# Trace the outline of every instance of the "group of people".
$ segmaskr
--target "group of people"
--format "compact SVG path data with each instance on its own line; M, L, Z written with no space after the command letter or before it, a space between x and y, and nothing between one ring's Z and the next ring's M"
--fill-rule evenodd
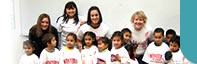
M153 64L157 63L159 64L170 63L168 64L181 63L190 63L185 58L181 52L180 45L180 36L176 35L176 32L172 29L167 30L165 38L164 34L164 30L161 28L156 28L153 33L152 28L146 25L147 21L147 17L143 11L138 11L133 14L131 18L131 24L127 26L120 31L116 31L111 34L108 26L103 23L102 16L101 12L97 6L91 6L88 11L87 20L82 16L78 15L78 10L76 5L73 1L69 1L65 6L64 12L62 16L58 17L57 22L57 27L52 26L50 18L48 14L44 13L39 16L36 25L32 26L29 32L29 39L23 43L23 46L25 53L20 59L19 64L148 64L146 63Z

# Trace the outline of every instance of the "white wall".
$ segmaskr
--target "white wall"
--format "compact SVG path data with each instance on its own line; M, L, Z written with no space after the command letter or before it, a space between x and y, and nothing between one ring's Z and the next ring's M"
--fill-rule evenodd
M1 51L0 56L1 64L18 64L18 63L20 56L24 53L23 50L22 44L24 39L25 40L27 39L23 37L19 34L21 34L20 29L21 29L19 12L19 6L16 6L19 5L19 0L2 0L4 1L0 1L0 9L1 7L0 18L1 16L0 21L1 21L0 26L1 31L0 34L1 35L0 38L1 44L0 49ZM17 5L15 6L14 6L15 4ZM16 2L13 2L14 1Z
M0 21L1 21L0 25L1 33L0 31L1 47L0 60L5 64L17 64L21 55L24 54L22 46L23 41L27 39L20 34L24 33L28 33L29 28L34 24L36 23L37 18L39 14L44 12L49 14L50 15L53 22L52 24L55 25L55 20L56 20L58 16L62 15L65 4L68 1L62 0L3 0L5 1L0 1L0 6L1 10L0 15ZM100 9L102 13L104 21L104 23L108 24L112 30L113 31L122 29L123 27L129 23L130 23L130 18L133 13L138 10L143 10L146 14L148 17L148 24L152 26L152 27L161 26L165 29L172 28L176 30L179 35L180 33L180 0L73 0L77 3L79 10L79 14L84 15L86 18L87 14L88 8L93 5L97 5ZM13 15L11 12L13 6L13 8L15 13ZM11 4L12 1L14 1L14 4Z
M106 23L111 28L112 32L116 30L120 30L126 25L129 23L130 23L130 19L132 15L135 11L142 10L144 11L148 18L148 24L152 26L153 28L159 26L163 27L165 30L169 28L172 28L176 30L179 35L180 33L180 0L73 0L77 5L79 14L85 16L86 18L89 7L95 5L99 7L102 13L103 19L105 24ZM53 25L56 26L55 20L56 22L57 17L63 14L64 7L67 2L72 0L20 0L21 2L20 6L21 10L21 18L22 24L21 22L22 28L22 34L26 34L27 36L29 28L36 23L38 17L42 12L47 13L51 16L52 22Z

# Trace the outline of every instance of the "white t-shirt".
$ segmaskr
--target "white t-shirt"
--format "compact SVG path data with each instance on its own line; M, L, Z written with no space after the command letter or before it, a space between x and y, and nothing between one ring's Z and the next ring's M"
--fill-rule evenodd
M96 46L92 45L91 48L87 49L83 49L81 52L82 58L82 62L84 62L86 64L91 64L95 63L95 56L97 52L98 54L98 48Z
M181 51L181 49L178 49L180 50L176 52L172 52L172 57L169 63L170 64L193 64L185 58Z
M161 46L156 46L154 42L153 42L151 43L150 43L146 50L142 60L146 62L146 63L153 64L164 64L165 60L165 56L164 56L166 52L166 50L167 52L169 48L168 45L163 42L162 42Z
M22 55L20 59L19 64L39 64L39 60L37 56L38 55L33 54L29 56L25 54L23 55Z
M57 24L58 32L61 32L61 40L60 38L61 42L60 40L61 44L61 46L62 48L65 44L66 46L66 36L70 33L75 33L76 34L80 27L80 22L83 21L87 21L81 16L77 16L79 17L79 21L76 25L76 23L74 23L74 18L68 20L67 24L65 20L64 22L63 19L65 17L60 17Z
M82 40L83 36L85 33L85 32L90 31L94 32L96 35L96 37L97 41L100 37L106 37L110 38L111 36L111 34L109 30L109 27L103 23L101 23L99 27L95 29L90 26L91 25L86 24L82 25L79 30L77 34L79 40Z
M139 64L137 59L135 57L134 59L136 60L130 59L129 60L127 64Z
M82 64L81 57L81 55L78 49L74 48L73 49L69 49L66 47L65 47L61 49L60 52L60 64Z
M117 49L116 50L114 46L111 50L111 63L113 64L117 63L117 61L115 57L117 54L120 56L121 64L123 63L123 64L127 63L128 59L130 58L128 53L126 49L125 49L123 45L121 48Z
M96 59L96 63L94 64L111 64L111 54L109 50L108 49L104 49L106 50L99 52L96 54L96 58L94 59Z
M41 51L40 60L40 64L59 64L59 53L60 53L58 49L56 47L55 50L53 52L49 52L45 49L43 49L42 53Z
M138 45L137 50L136 48L136 53L137 55L141 55L144 54L145 51L147 47L147 43L148 39L153 40L154 40L152 28L150 26L144 25L144 27L139 31L135 30L134 25L133 24L129 24L126 28L129 28L131 30L132 34L132 38L131 39L132 43L135 43L132 41L135 41Z

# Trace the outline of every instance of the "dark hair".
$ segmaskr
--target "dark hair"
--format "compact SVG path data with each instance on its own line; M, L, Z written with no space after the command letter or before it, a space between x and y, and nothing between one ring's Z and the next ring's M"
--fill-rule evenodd
M98 24L100 25L102 22L102 16L100 11L98 7L97 6L93 6L89 9L88 13L87 22L87 24L91 26L92 21L91 20L91 15L90 14L92 10L97 10L99 14L99 19L100 17Z
M122 43L121 46L125 45L124 44L123 38L123 34L119 31L115 31L112 36L111 39L111 40L115 37L120 37Z
M157 33L161 33L163 37L164 35L164 30L161 28L157 28L154 30L154 34Z
M35 48L34 42L30 40L27 40L23 42L23 47L24 45L31 46L33 48Z
M133 53L135 49L136 51L136 47L132 44L126 44L125 47L125 49L129 52L131 53L129 54L130 58L133 58L134 57L134 53Z
M126 32L133 33L129 30L131 29L125 28L124 27L121 31L121 33L125 34L124 33Z
M30 30L30 32L35 31L37 31L35 33L36 37L41 37L43 34L43 30L42 32L41 25L42 21L44 18L48 18L49 22L49 25L46 31L49 33L52 33L51 21L49 15L45 13L43 13L38 17L37 22L37 24L33 26Z
M55 37L53 34L49 33L48 33L44 35L42 39L42 41L45 45L46 47L48 42L50 45L51 43L51 41L53 37Z
M108 50L111 50L112 46L111 40L106 37L101 37L96 41L99 42L97 41L101 41L105 44L108 44Z
M76 44L77 40L77 38L76 34L72 33L69 33L66 37L67 40L68 36L72 36L74 39Z
M92 46L93 45L97 46L96 36L95 33L94 33L90 31L86 31L88 32L85 32L84 36L83 34L82 45L83 50L85 45L86 45L85 42L85 36L87 36L87 35L92 37L94 41L92 42Z
M60 16L65 18L63 18L63 22L64 21L67 23L69 19L69 18L66 11L67 8L71 9L76 8L76 12L74 16L74 23L78 24L79 20L78 16L78 12L77 5L72 1L68 2L65 6L65 8L62 16ZM59 18L60 18L60 17L59 17Z
M119 31L115 31L112 35L111 39L112 39L117 36L117 37L121 37L120 38L123 42L123 34Z
M176 36L176 32L172 29L168 29L166 32L166 38L168 34L173 34L171 35Z
M170 41L170 42L175 43L177 43L180 48L180 36L176 35L177 36L172 37Z

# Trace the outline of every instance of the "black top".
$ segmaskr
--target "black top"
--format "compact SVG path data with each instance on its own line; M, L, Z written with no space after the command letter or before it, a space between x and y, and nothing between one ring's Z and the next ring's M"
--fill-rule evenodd
M34 44L36 48L34 52L39 58L40 56L40 55L43 49L46 47L44 43L42 43L42 39L44 35L48 33L45 29L45 31L43 31L43 35L39 37L38 37L34 34L36 34L36 29L33 29L33 30L29 32L29 40L31 40L35 42ZM58 33L56 28L52 26L52 34L54 34L57 42L56 43L56 48L58 48L58 41L59 43L58 39L59 41L58 37ZM31 27L31 29L32 29L32 28Z

